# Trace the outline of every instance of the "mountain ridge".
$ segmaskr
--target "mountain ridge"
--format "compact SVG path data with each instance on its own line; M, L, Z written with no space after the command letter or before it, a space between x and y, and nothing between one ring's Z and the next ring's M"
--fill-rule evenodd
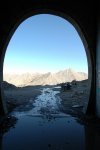
M57 72L53 73L49 72L45 73L30 73L18 74L20 75L16 74L4 74L3 79L3 80L8 82L17 86L21 86L34 85L54 85L65 82L71 82L73 80L79 81L84 80L88 78L88 75L86 73L82 72L78 72L74 70L70 69L64 69L66 70L61 70Z

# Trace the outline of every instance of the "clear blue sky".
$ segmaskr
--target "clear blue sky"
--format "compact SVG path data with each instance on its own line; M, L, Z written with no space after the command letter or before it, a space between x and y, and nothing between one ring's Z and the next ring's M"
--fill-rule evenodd
M13 35L11 39L7 48L7 49L4 62L4 72L8 73L12 73L37 72L53 72L66 69L71 68L77 71L87 72L88 68L87 63L87 59L85 50L82 42L75 28L69 22L62 18L57 16L45 14L39 14L41 15L36 15L31 17L27 19L19 25L19 26Z

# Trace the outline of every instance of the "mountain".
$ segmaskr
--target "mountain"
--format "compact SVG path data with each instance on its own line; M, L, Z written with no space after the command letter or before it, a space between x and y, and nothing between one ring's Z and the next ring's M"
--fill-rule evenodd
M88 75L85 73L81 72L77 72L71 69L65 69L67 70L62 70L58 72L54 73L49 72L47 73L42 74L38 73L31 74L29 73L19 75L15 74L4 74L4 81L6 81L17 86L21 86L34 85L53 85L65 82L71 82L73 80L79 81L84 80L88 78Z

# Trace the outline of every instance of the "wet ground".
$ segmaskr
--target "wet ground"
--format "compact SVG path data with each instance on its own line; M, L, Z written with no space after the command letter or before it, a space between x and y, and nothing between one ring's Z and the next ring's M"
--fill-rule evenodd
M59 96L58 97L59 90L55 90L51 88L43 88L41 95L37 97L37 98L34 103L32 99L29 100L29 102L33 102L33 106L30 110L26 108L28 107L28 103L27 105L25 109L17 108L11 113L9 115L5 120L0 129L0 149L3 150L34 150L32 149L39 150L91 150L99 150L100 148L100 126L95 126L98 128L94 128L93 123L83 122L77 116L73 116L69 113L64 113L62 110L61 100Z

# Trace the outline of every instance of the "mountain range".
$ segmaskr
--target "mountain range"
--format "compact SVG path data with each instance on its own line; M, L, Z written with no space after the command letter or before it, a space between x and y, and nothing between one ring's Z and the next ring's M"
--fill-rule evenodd
M84 80L88 78L88 75L86 73L82 72L77 72L71 69L65 69L67 70L62 70L58 72L54 73L49 72L45 73L31 73L33 74L29 73L21 74L22 75L18 74L4 74L3 76L3 80L8 82L9 83L10 83L17 86L21 86L36 85L55 85L61 83L67 82L71 82L73 80L79 81Z

